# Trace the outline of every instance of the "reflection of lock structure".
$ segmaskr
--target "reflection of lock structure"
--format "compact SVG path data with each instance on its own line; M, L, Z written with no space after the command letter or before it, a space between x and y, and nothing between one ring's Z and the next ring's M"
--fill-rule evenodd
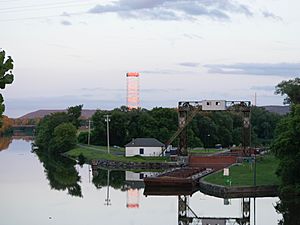
M186 217L187 215L187 197L185 196L178 196L178 212L179 216Z
M244 200L243 198L243 217L246 218L250 218L250 200L249 198L245 198Z

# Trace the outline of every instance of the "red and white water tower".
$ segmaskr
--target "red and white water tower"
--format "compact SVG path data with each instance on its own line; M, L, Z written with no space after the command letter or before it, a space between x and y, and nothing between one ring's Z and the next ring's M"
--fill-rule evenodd
M139 88L139 80L140 74L137 72L129 72L126 74L127 80L127 108L128 106L129 110L134 109L136 109L140 107L140 103Z

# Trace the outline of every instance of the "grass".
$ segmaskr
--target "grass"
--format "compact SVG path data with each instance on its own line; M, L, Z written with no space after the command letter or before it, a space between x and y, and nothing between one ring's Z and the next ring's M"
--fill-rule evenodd
M204 154L210 154L219 152L223 151L223 149L207 148L206 149L202 148L192 148L194 149L190 149L189 152L189 153L193 153L197 154L195 153Z
M244 163L230 167L230 176L226 177L223 176L223 171L218 172L208 176L204 178L204 181L215 184L226 186L254 186L254 163L245 162ZM257 158L256 169L256 186L269 185L279 185L281 180L276 176L275 172L278 166L279 162L280 161L271 155L267 155L258 159Z
M82 147L87 148L92 148L97 149L103 151L107 151L107 146L101 146L93 145L81 144ZM125 155L125 148L123 147L116 147L110 146L110 151L113 152L123 152Z
M103 151L99 151L99 150L82 147L81 147L70 150L66 154L66 155L72 158L77 159L77 158L81 153L88 161L93 160L100 159L117 161L126 162L165 162L169 161L169 158L165 157L145 157L139 156L127 157L104 153Z

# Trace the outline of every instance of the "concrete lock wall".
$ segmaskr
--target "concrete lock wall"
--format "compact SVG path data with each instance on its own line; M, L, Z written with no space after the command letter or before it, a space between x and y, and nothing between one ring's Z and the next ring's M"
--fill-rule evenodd
M228 166L232 164L237 162L237 158L233 156L191 156L189 159L189 166L194 167L203 167L207 168L220 169Z

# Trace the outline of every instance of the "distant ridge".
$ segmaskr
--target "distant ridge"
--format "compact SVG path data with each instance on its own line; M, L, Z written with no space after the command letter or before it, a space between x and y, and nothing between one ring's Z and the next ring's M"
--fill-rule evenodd
M268 106L261 106L261 107L266 109L267 111L275 113L282 115L284 115L290 112L290 106L282 106L270 105Z
M50 115L52 113L62 112L66 112L68 110L36 110L38 111L31 112L24 115L18 118L19 119L27 119L42 118L46 116L46 115ZM93 110L83 109L82 111L82 115L80 115L84 118L90 118L96 111L97 110Z

